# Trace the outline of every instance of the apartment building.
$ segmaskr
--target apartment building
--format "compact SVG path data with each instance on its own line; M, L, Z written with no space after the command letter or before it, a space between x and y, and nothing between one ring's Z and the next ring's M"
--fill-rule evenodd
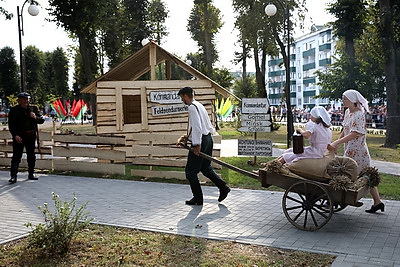
M296 38L290 48L290 89L291 105L299 108L303 108L307 106L311 108L317 105L327 106L329 104L335 104L327 99L312 98L320 93L321 87L317 85L318 80L314 71L329 68L329 64L333 63L333 58L336 41L332 36L332 29L326 27L312 25L311 32L298 38ZM267 86L267 91L270 105L275 106L285 105L284 93L285 81L285 69L282 56L268 59Z

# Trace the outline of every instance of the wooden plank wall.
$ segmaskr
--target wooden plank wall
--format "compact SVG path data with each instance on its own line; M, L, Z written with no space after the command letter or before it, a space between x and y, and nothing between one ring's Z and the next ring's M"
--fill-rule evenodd
M147 166L148 170L132 170L130 174L134 176L185 179L184 168L186 164L188 150L181 148L177 148L175 145L179 136L172 133L167 134L159 133L135 133L131 134L131 139L135 144L126 146L126 137L117 135L113 136L107 135L80 135L56 134L41 131L40 135L41 139L41 152L37 154L36 168L41 169L65 171L86 172L109 174L118 174L125 175L125 163L130 162L134 165L138 165ZM11 136L7 128L0 131L0 166L10 166L12 151ZM161 171L152 170L156 166L170 167L181 170ZM221 135L213 136L215 145L221 143ZM20 166L27 169L27 162L23 158ZM219 157L220 153L219 149L214 149L213 156ZM200 180L206 180L206 178L200 175ZM220 165L212 164L216 168L220 168Z
M191 80L187 81L177 80L159 80L157 81L103 81L97 83L97 134L110 134L123 135L127 137L127 144L134 144L133 139L131 139L132 133L147 133L174 134L178 137L186 132L187 126L187 113L183 113L161 116L152 116L151 107L156 106L162 106L162 104L149 102L149 93L152 91L176 91L185 86L191 86L195 92L195 99L202 103L207 110L212 121L215 122L215 110L214 106L215 96L215 88L213 88L211 82L207 80ZM123 95L136 95L141 97L141 113L142 119L141 123L131 124L125 124L123 120Z
M179 148L175 146L178 138L175 134L149 133L134 133L132 136L133 140L136 144L132 145L131 156L132 154L132 164L137 165L143 165L148 166L148 170L139 170L131 169L131 175L133 176L167 178L186 179L185 177L184 168L186 164L188 151L183 148ZM153 166L161 166L179 168L182 170L166 170L160 171L153 170ZM221 143L222 137L218 135L213 137L214 143L219 144ZM214 149L213 156L220 156L220 149ZM204 181L208 179L202 175L199 175L200 180ZM220 165L212 164L216 168L220 168Z
M124 151L114 150L115 146L125 146L125 137L121 136L91 135L81 135L53 134L49 132L40 131L41 148L41 152L37 152L36 168L41 169L65 171L87 172L107 174L120 174L125 175L125 164L120 164L126 162L126 155ZM3 157L0 157L0 165L5 166L10 166L12 150L12 137L7 129L0 130L0 153ZM26 169L27 165L26 159L22 159L20 166Z

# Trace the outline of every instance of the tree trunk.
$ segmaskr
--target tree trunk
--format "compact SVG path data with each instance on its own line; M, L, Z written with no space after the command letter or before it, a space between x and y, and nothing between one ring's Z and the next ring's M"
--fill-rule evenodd
M85 85L89 85L94 79L92 69L90 51L89 43L86 39L86 38L79 34L78 35L79 43L79 47L82 59L84 69ZM97 105L96 96L92 94L91 93L90 98L90 99L92 110L93 125L97 125Z
M381 23L382 27L381 31L383 43L383 51L386 51L385 62L386 87L387 99L387 118L386 139L384 147L392 148L396 148L396 145L400 143L400 132L398 128L400 124L400 108L399 81L396 72L397 68L396 63L396 53L393 29L391 15L391 11L390 0L382 0L378 2L382 15L382 19Z
M259 97L264 98L266 97L265 86L265 76L262 72L262 66L260 66L259 56L258 51L258 47L254 48L253 49L254 57L255 61L256 77L258 96Z
M243 88L243 92L245 92L245 96L248 97L250 96L247 83L247 56L246 45L243 41L242 43L242 78L243 82L242 84Z

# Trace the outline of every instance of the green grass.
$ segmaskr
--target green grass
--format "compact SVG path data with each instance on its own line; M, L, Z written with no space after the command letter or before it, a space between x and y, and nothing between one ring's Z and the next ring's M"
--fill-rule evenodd
M42 255L40 251L26 248L26 239L21 239L15 242L0 245L0 266L330 266L334 260L335 256L266 247L266 246L247 245L228 241L215 241L206 239L176 235L97 225L91 225L72 242L70 250L67 254L59 257Z

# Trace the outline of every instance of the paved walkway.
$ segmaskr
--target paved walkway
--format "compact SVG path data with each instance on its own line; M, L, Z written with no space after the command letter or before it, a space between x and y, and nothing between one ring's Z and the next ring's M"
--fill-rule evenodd
M169 233L232 241L337 255L333 266L400 266L400 201L385 201L385 213L368 214L363 211L371 205L371 199L361 199L365 206L358 208L349 206L344 210L333 215L330 221L318 231L310 232L298 230L288 222L281 208L282 193L260 190L233 189L223 204L217 204L218 190L214 187L203 187L205 198L203 207L192 207L184 205L184 201L191 196L189 185L130 181L50 175L39 175L39 181L26 181L27 173L20 173L18 182L12 185L8 185L9 173L0 171L0 244L26 235L29 229L23 225L28 222L39 223L44 221L37 207L46 202L52 207L51 192L59 193L61 200L71 200L75 191L79 205L89 200L87 208L96 223Z

